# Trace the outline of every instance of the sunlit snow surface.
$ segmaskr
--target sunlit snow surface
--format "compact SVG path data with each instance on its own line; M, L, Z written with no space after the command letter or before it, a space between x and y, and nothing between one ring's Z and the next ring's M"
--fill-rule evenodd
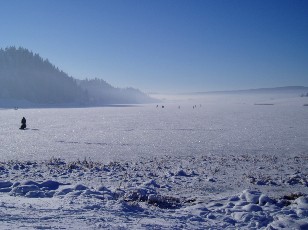
M0 207L4 228L68 228L151 229L256 228L273 229L282 227L291 228L306 228L308 219L307 183L308 143L308 105L308 98L261 95L225 95L193 96L170 97L161 104L130 106L115 106L95 108L7 109L0 110L1 124L0 139L1 143L0 154L0 196L2 203ZM19 130L20 121L23 116L27 118L27 130ZM55 188L44 184L48 180L62 184ZM282 197L296 193L295 198L285 201Z
M304 102L298 101L294 102L286 101L276 103L272 106L268 105L255 105L258 101L231 98L227 97L213 97L183 102L165 103L163 109L154 105L123 107L81 108L71 109L34 109L0 110L1 118L1 141L0 160L43 160L58 157L68 160L72 160L88 158L105 162L117 160L135 159L140 157L168 155L177 156L192 156L208 153L231 153L236 154L247 153L251 154L270 153L282 155L305 152L308 147L308 117L307 113L308 107L303 106ZM19 130L20 121L23 116L27 119L27 130Z

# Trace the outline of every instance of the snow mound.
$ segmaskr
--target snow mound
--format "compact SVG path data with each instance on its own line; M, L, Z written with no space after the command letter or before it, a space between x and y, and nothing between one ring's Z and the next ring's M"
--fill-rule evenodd
M133 229L205 229L209 228L222 229L278 229L283 227L291 229L307 229L308 217L308 196L304 193L293 193L280 196L273 196L263 191L264 185L256 185L255 189L250 187L251 183L247 182L248 189L241 189L237 194L234 189L228 193L225 187L228 181L222 168L217 167L227 161L227 165L242 158L223 158L208 156L210 157L192 158L186 157L180 162L178 157L173 159L169 157L151 160L142 159L138 162L113 162L105 164L88 160L71 162L67 163L63 160L55 159L44 162L14 162L2 163L0 186L0 211L20 215L12 221L10 214L3 217L4 223L15 228L22 227L21 223L26 220L31 227L36 228L28 214L30 209L32 214L38 216L42 222L41 227L55 229L68 225L81 228ZM80 216L84 217L88 225L82 223ZM281 182L279 186L291 186L287 183ZM223 193L216 195L218 190L225 189ZM203 167L210 162L214 167ZM302 184L297 184L298 188L306 187ZM297 174L297 178L303 178L303 175ZM245 156L245 163L250 159ZM187 173L192 171L194 165L194 173Z

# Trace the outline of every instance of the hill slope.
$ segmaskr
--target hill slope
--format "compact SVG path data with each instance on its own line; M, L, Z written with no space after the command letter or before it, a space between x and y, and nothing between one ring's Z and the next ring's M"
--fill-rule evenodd
M0 99L3 101L26 101L35 104L54 105L58 104L65 105L79 105L77 106L100 105L118 103L124 104L127 103L139 103L152 102L153 100L145 94L136 89L123 89L115 88L102 80L86 80L78 81L57 68L46 59L41 58L38 54L34 54L27 49L11 47L4 49L0 49Z
M104 80L95 78L90 80L86 79L87 80L81 80L77 81L78 85L85 91L88 97L89 103L93 105L98 105L102 103L105 104L116 104L149 103L157 101L151 98L147 95L139 90L134 88L116 88L112 86L105 81Z
M283 87L265 88L252 89L242 90L218 91L216 91L202 92L190 93L193 94L199 95L206 94L288 94L301 95L306 93L307 91L308 93L308 87L302 86L287 86Z

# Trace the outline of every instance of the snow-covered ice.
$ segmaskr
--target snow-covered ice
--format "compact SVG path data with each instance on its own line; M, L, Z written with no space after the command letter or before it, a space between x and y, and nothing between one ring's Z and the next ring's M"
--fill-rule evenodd
M217 96L192 96L187 100L176 98L170 99L159 105L103 107L99 108L55 109L36 109L0 110L1 119L0 178L0 199L1 229L218 229L308 229L308 107L303 105L308 103L307 98L294 97L276 98L265 96L257 96L237 97L233 95ZM28 130L18 130L22 116L27 118Z

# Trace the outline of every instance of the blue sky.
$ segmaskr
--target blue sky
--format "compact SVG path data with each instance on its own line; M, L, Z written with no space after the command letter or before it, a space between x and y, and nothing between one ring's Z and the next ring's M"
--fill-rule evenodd
M308 1L304 0L197 0L30 0L0 0L0 47L21 46L41 55L63 71L76 78L101 78L118 87L132 86L147 92L184 92L243 89L295 85L308 86Z

